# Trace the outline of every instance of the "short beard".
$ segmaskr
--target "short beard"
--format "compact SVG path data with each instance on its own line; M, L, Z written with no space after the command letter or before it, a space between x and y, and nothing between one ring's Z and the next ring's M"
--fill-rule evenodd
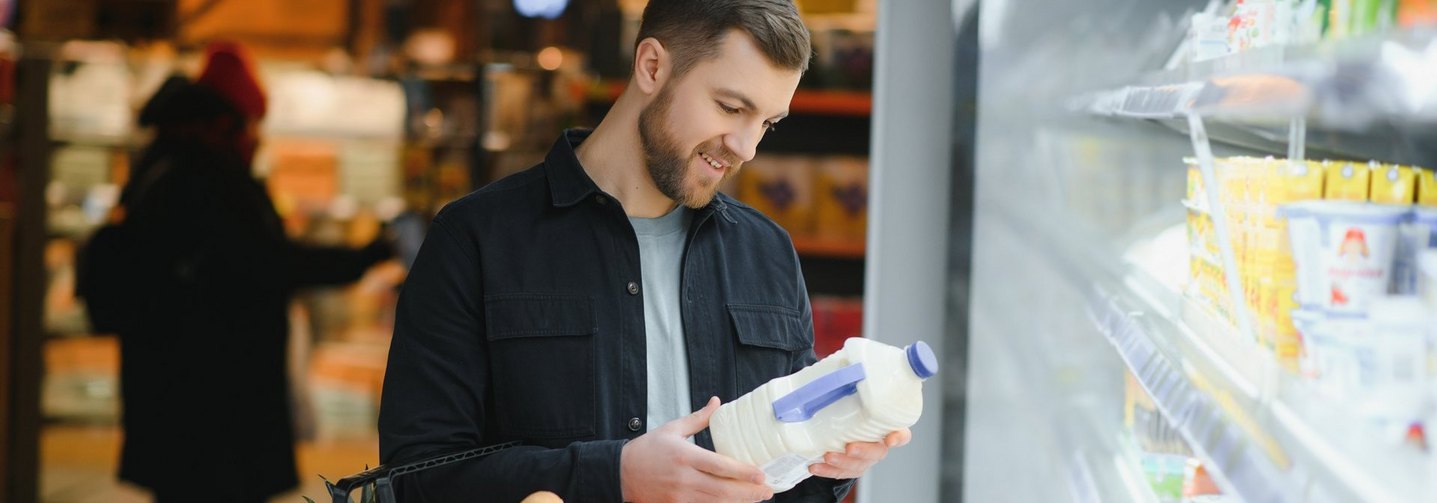
M705 194L698 190L687 190L684 185L689 165L693 160L682 151L682 147L662 128L672 102L671 88L666 84L651 103L642 110L639 117L639 132L647 169L658 190L668 198L692 209L698 209L707 206L714 198L717 192L717 187Z

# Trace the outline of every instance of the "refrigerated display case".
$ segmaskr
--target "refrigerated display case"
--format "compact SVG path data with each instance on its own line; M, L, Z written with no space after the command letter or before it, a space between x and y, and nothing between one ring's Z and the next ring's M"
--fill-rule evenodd
M1314 374L1307 362L1325 339L1294 321L1301 297L1271 285L1295 278L1272 263L1289 263L1305 247L1288 230L1297 174L1333 167L1381 176L1435 163L1437 34L1419 14L1430 2L1278 1L1055 2L1012 0L980 2L980 74L967 402L962 500L986 501L1426 501L1437 493L1437 464L1421 433L1430 425L1433 396L1425 354L1404 371L1418 391L1403 396L1409 416L1377 419L1372 398L1391 390L1366 379L1392 363L1355 356L1362 396L1332 392L1332 372ZM1369 351L1398 334L1373 329L1353 352ZM1166 468L1155 454L1180 455L1202 470ZM1135 421L1141 408L1164 424L1159 434ZM1242 170L1274 177L1269 185L1258 176L1231 183ZM1415 351L1431 351L1437 334L1427 334ZM1437 307L1427 303L1415 316L1433 320ZM1173 492L1171 474L1190 486ZM1370 206L1366 181L1358 205Z

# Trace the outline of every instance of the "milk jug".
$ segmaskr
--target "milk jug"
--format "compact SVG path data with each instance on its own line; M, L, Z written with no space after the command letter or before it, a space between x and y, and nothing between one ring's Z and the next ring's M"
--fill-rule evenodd
M792 375L776 378L734 401L722 405L710 419L710 429L717 453L760 467L766 475L766 484L776 492L786 491L810 476L807 466L821 462L825 452L843 452L849 442L879 442L890 432L913 425L922 413L922 382L938 372L937 358L928 345L920 341L901 349L864 338L848 338L841 350Z

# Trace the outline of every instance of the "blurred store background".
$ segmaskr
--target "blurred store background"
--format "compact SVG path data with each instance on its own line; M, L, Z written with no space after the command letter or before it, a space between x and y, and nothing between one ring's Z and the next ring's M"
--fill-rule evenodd
M1415 502L1437 500L1437 459L1427 430L1437 423L1437 48L1437 0L798 0L813 37L813 60L784 121L725 190L772 217L792 234L813 300L817 351L822 357L852 335L900 345L923 339L942 356L943 372L924 384L925 409L914 439L859 481L857 501ZM414 239L443 204L538 161L561 129L596 125L624 84L644 0L0 0L0 377L0 502L145 502L148 494L117 482L118 352L115 337L92 330L74 293L76 255L115 203L146 134L134 125L137 110L169 74L195 74L206 43L233 39L253 49L271 104L254 170L274 197L290 237L314 243L362 245L387 228ZM275 501L324 496L320 474L333 479L377 463L375 422L395 299L410 249L348 287L304 290L291 307L290 362L302 488Z
M111 211L147 136L135 123L138 110L171 74L197 75L206 43L217 40L239 41L253 52L270 104L253 173L265 181L291 237L308 243L363 246L397 215L412 211L412 219L391 229L418 234L441 206L485 184L539 162L561 129L596 125L625 82L643 0L575 2L521 0L0 0L0 94L5 182L0 182L0 277L7 295L41 294L40 301L16 306L37 309L40 338L30 341L41 360L1 369L38 378L38 417L13 423L38 437L37 467L17 457L0 457L11 484L32 485L40 502L147 502L148 494L116 481L120 407L117 339L89 327L83 301L75 296L76 253ZM815 60L796 97L784 131L772 135L727 191L772 215L794 235L810 279L820 351L825 354L860 332L875 15L875 0L812 0L801 5L814 37ZM291 310L290 365L303 488L281 501L324 496L320 473L333 479L377 464L376 416L396 297L410 250L399 250L399 256L372 269L355 285L301 291ZM15 232L27 197L43 197L43 230ZM26 246L39 250L43 272L22 273ZM12 411L27 406L23 391L3 404ZM26 331L24 311L2 311ZM15 175L47 172L44 182ZM7 344L25 344L11 332Z

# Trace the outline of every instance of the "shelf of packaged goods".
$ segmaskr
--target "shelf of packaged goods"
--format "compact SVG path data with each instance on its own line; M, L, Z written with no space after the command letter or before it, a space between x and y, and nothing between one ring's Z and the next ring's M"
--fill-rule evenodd
M1187 65L1181 69L1145 75L1134 84L1080 96L1070 101L1070 108L1097 115L1142 119L1178 119L1194 114L1222 121L1261 126L1283 125L1293 116L1307 117L1315 125L1335 131L1362 131L1385 123L1429 129L1437 120L1437 85L1430 68L1437 67L1437 28L1400 30L1382 35L1301 46L1272 46Z
M861 259L865 257L866 244L863 240L820 238L795 236L792 238L795 249L800 256L854 259Z
M1128 254L1129 272L1119 282L1098 282L1089 307L1093 320L1156 403L1225 490L1249 501L1419 501L1437 492L1437 465L1415 448L1379 440L1348 407L1318 394L1311 384L1283 369L1269 354L1203 306L1177 292L1173 285L1152 278L1172 275L1152 268L1184 267L1187 246L1182 232L1159 233L1167 243L1137 243Z
M146 145L147 136L139 134L116 135L102 134L85 134L62 132L57 134L53 134L51 140L52 145L56 147L82 147L105 148L141 148Z
M871 115L872 105L872 97L869 92L861 91L805 89L800 87L795 93L790 104L790 114L838 116L856 116L865 117ZM588 94L590 101L614 102L622 92L626 84L625 82L601 81L590 87Z

